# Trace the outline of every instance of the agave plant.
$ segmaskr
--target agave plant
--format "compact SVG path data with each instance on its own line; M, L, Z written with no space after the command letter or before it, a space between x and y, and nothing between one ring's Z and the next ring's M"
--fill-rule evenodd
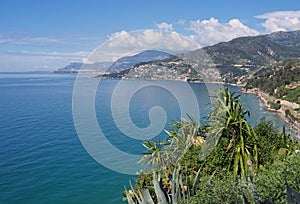
M193 185L190 184L186 168L184 174L180 164L180 160L196 141L201 145L203 142L203 138L199 136L200 127L200 123L195 121L192 117L188 116L188 119L181 119L180 121L173 123L173 128L170 132L166 131L168 135L167 142L160 142L146 141L142 144L146 149L144 155L139 162L147 164L151 166L153 187L155 194L147 188L143 187L140 189L135 189L131 186L130 192L125 189L127 199L129 203L151 203L155 202L162 203L176 203L181 199L187 201L191 194L191 189L196 187L196 183Z
M187 171L183 172L179 163L176 168L174 168L171 179L169 179L170 191L168 191L162 187L161 176L160 172L153 171L152 180L153 187L155 194L151 196L149 189L144 187L141 189L135 189L130 182L131 190L128 191L125 187L126 198L129 204L136 204L134 203L143 204L152 204L156 203L161 204L176 204L180 201L184 203L184 204L188 203L188 200L191 194L189 181L187 179L183 179L184 176L187 175Z
M144 152L144 156L140 159L139 163L147 164L157 171L159 171L169 166L174 166L180 159L190 148L195 143L199 144L203 144L203 138L199 136L199 131L201 128L200 123L195 121L192 117L188 115L189 120L185 119L181 119L180 121L173 123L173 130L171 131L164 130L168 135L167 142L160 142L162 141L155 142L148 140L143 143L143 145L146 149L146 152Z

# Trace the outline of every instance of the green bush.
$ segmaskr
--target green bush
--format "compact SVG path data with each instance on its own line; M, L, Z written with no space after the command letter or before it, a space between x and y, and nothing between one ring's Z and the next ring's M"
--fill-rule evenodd
M262 165L267 166L272 164L274 160L274 154L281 148L286 148L288 143L287 138L288 137L284 132L280 134L279 132L278 134L278 128L274 126L274 124L270 121L266 121L265 118L262 118L255 128L255 131L258 137L259 165Z
M273 202L278 203L286 203L286 184L287 184L300 193L300 169L299 171L300 163L300 155L291 154L285 160L284 156L278 157L274 164L269 166L268 168L262 169L259 171L254 182L256 187L256 189L259 194L261 200L272 198Z
M195 196L190 199L189 203L194 204L210 204L220 203L224 204L229 203L244 203L245 199L249 202L254 203L254 197L251 189L251 185L248 183L242 183L236 180L233 175L227 174L225 173L220 175L213 177L207 175L207 176L202 177L200 182L198 186L198 189Z
M268 103L272 109L279 110L281 108L281 104L275 103L271 101L268 101Z
M294 116L290 111L291 110L286 110L285 112L286 116L288 116L294 121L299 121L300 119Z
M169 133L168 140L160 143L148 141L143 145L148 149L144 157L153 169L147 170L142 170L134 186L130 185L131 191L124 190L129 203L134 203L143 199L157 201L168 200L162 203L178 203L177 201L194 204L199 203L263 203L267 200L271 200L277 203L298 203L291 197L300 197L296 191L300 192L300 144L296 141L291 140L284 130L281 134L272 122L261 119L257 126L251 127L245 118L249 113L243 109L239 97L231 93L227 88L223 93L223 100L218 98L219 106L214 107L215 112L210 115L210 123L213 128L209 131L191 118L190 121L184 120L174 123L174 127ZM204 146L209 144L209 136L216 136L218 132L222 134L214 140L211 146ZM195 140L200 136L206 139L202 145L196 145ZM202 157L202 153L207 147L211 148L207 157ZM292 202L286 198L292 198Z

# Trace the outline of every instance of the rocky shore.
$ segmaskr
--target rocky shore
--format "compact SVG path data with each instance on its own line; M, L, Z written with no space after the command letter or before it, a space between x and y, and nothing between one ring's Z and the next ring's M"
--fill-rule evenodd
M245 90L247 89L243 88L242 88L241 92L249 94L253 94L259 97L259 98L265 107L268 111L277 112L291 127L294 131L295 132L295 136L300 140L300 124L299 122L294 120L285 113L288 109L296 118L300 118L300 114L294 110L300 108L300 104L292 103L288 101L280 99L275 99L267 94L261 91L257 88ZM269 103L269 101L276 103L281 105L281 107L277 110L271 107Z

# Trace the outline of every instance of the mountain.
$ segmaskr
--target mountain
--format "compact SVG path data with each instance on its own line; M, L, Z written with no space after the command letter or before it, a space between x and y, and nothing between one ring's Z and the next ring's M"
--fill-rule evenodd
M286 59L296 58L300 58L300 31L293 31L289 32L277 32L266 35L263 35L237 38L227 42L222 42L212 46L209 46L180 55L176 57L165 52L151 50L147 50L136 55L123 57L119 59L110 65L106 63L103 65L97 63L90 65L85 65L85 70L93 69L106 70L111 74L105 76L113 78L131 78L152 79L179 79L191 77L197 79L219 81L221 78L223 82L234 83L244 82L248 78L254 75L257 71ZM70 65L58 71L72 70L76 70L83 65L73 63ZM201 77L197 74L194 72L201 73ZM172 73L176 76L171 77ZM190 69L188 71L182 69Z
M170 56L170 54L165 52L153 50L147 50L135 55L123 57L114 62L108 69L108 72L112 72L119 71L121 70L129 67L142 62L146 62L158 60L162 60Z
M120 71L131 66L135 65L139 63L160 60L167 58L171 55L170 54L165 52L153 50L147 50L132 56L128 56L120 58L116 61L112 63L113 62L97 62L86 64L88 63L77 62L73 62L66 66L55 71L55 73L78 73L79 71L83 72L87 72L91 73L96 72L113 72Z
M277 43L281 45L289 48L293 50L299 51L300 49L300 31L293 31L291 32L277 32L270 34L265 37L269 38L272 41Z
M195 70L191 65L181 58L173 55L167 58L162 60L158 60L147 62L142 62L121 70L119 71L112 72L105 74L96 76L96 77L120 79L134 79L157 80L172 80L199 81L203 81L203 79L200 74L200 73Z
M107 68L113 63L109 62L98 62L86 64L87 63L77 62L73 62L68 65L62 68L55 71L54 73L78 73L79 71L84 72L91 72L89 73L98 72L106 72Z
M199 50L193 51L191 53L200 53L204 51L214 62L218 66L248 65L252 65L259 66L265 65L279 61L286 58L291 58L300 57L300 31L296 31L292 32L280 32L274 33L267 35L253 36L249 37L242 37L234 39L228 42L224 42L211 46L205 47Z
M279 62L271 66L266 67L261 69L252 76L247 81L246 88L249 89L254 88L258 88L262 91L268 94L277 98L283 99L300 104L300 59L288 59Z
M291 32L278 32L266 35L253 36L249 37L242 37L231 40L231 41L219 43L215 45L206 47L186 53L183 57L187 60L192 62L196 59L205 66L212 66L217 68L220 72L225 82L236 82L237 78L247 75L260 68L272 64L274 64L279 61L290 58L300 58L300 31L293 31Z

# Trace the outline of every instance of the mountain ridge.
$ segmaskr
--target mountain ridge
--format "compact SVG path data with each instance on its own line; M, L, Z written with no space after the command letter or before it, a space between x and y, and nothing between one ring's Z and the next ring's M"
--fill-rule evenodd
M134 65L142 62L146 62L158 60L162 60L172 55L166 52L155 50L146 50L134 55L122 57L115 61L107 70L107 72L112 72L119 71L125 68L127 68Z
M264 35L241 37L233 39L227 42L221 42L211 46L209 46L192 51L191 52L196 52L200 50L202 52L206 52L215 63L217 65L231 65L245 63L257 65L265 65L270 62L279 61L285 58L294 58L300 56L300 31L291 31L289 32L277 32L269 34Z
M277 32L269 34L254 36L241 37L233 39L227 42L221 42L211 46L209 46L195 50L179 55L185 62L174 62L173 64L179 63L178 66L188 68L187 63L194 67L203 67L207 69L199 69L204 72L208 69L215 69L220 73L224 82L235 83L244 77L259 69L276 63L282 60L292 58L300 58L300 29L299 31ZM111 64L106 70L111 73L120 72L125 75L114 74L114 76L122 77L126 78L129 70L133 70L142 72L149 71L144 69L150 69L149 64L155 66L164 63L170 68L173 67L164 62L165 58L170 58L168 63L171 64L172 59L172 55L165 52L151 50L147 50L136 55L123 57ZM148 52L156 53L156 56L146 55L146 58L142 55ZM150 62L145 66L144 62ZM157 72L158 69L153 69ZM123 72L122 70L128 70ZM182 69L180 72L184 72Z

